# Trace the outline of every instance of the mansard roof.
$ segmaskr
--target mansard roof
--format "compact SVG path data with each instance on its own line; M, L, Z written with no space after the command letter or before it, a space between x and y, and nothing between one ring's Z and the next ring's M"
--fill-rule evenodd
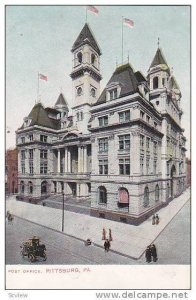
M78 48L83 45L88 44L100 55L101 55L101 51L95 38L88 24L86 22L82 30L78 36L76 40L73 45L72 50L72 52L76 50Z
M48 117L47 111L46 111L41 103L36 103L28 116L29 119L31 119L29 126L33 126L36 125L45 127L54 129L58 129L60 128L60 124L59 120L55 120ZM23 126L22 127L23 129Z
M93 105L97 105L106 102L106 95L107 87L113 83L115 84L118 83L121 87L119 98L139 92L138 86L141 82L146 81L146 80L142 74L139 71L135 73L132 67L129 63L127 63L116 68L116 69L112 76L107 84L106 88L104 89L96 103Z
M63 94L61 92L55 104L55 108L60 107L58 106L62 107L67 108L67 111L68 109L69 111L67 102Z
M155 55L153 60L150 66L150 68L160 65L166 65L167 67L168 68L169 68L165 58L164 57L164 56L161 49L159 48L158 48Z

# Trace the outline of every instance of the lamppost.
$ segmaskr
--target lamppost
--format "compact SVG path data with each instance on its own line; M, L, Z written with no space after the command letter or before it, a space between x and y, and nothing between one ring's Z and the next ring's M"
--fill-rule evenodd
M64 190L62 193L63 197L62 210L62 233L64 230Z

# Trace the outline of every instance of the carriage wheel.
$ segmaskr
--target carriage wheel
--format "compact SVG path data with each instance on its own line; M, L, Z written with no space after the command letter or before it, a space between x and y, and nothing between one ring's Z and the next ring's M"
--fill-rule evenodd
M47 256L45 252L43 254L43 261L46 261L47 260Z
M34 262L35 261L35 257L31 252L31 255L30 253L28 257L31 262Z

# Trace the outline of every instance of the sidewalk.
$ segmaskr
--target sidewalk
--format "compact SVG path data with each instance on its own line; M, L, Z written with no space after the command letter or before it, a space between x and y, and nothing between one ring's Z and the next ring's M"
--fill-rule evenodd
M151 218L147 220L138 226L135 226L89 216L68 211L64 211L64 233L82 240L86 240L87 238L91 238L94 244L103 247L102 232L103 226L107 232L111 227L113 240L111 244L111 250L135 259L139 259L142 255L149 244L153 242L167 225L185 204L190 198L190 189L187 189L183 194L176 198L165 207L159 211L160 221L159 225L151 225L152 221ZM58 209L31 204L14 200L12 197L10 200L6 200L6 210L8 210L12 213L17 216L36 223L61 232L62 222L62 211ZM37 235L33 232L28 235Z

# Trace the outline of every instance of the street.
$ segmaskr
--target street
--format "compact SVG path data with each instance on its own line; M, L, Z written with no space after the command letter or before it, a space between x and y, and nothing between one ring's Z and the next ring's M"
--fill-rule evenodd
M138 260L134 260L124 256L114 253L111 251L107 253L101 247L93 246L85 246L83 242L74 238L68 236L61 233L44 227L22 219L15 217L14 221L12 225L6 223L6 264L31 264L26 257L24 259L20 254L20 246L23 241L25 241L35 235L40 237L41 243L46 244L47 254L47 259L44 263L41 259L34 264L59 264L63 265L70 264L126 264L130 265L135 264L146 264L144 255ZM188 201L175 217L171 221L154 242L157 248L158 254L158 261L156 264L190 264L190 201Z

